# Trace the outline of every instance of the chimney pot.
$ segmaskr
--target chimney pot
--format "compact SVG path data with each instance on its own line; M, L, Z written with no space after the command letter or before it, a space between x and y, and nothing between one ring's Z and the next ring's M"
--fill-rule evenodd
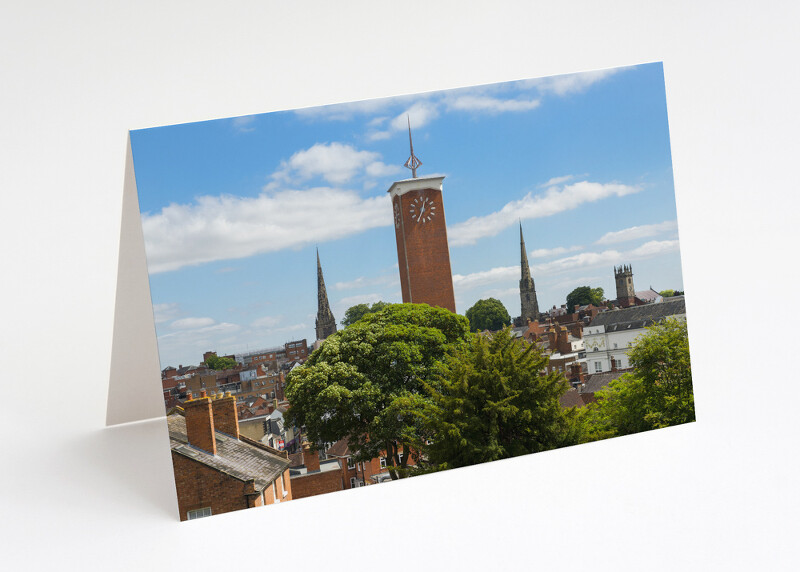
M212 400L202 395L200 398L193 400L184 404L184 411L187 434L187 438L190 444L211 454L216 456L216 445L214 420L212 412Z
M238 414L235 399L229 395L223 397L221 391L212 403L212 407L215 429L227 434L237 439L239 438Z

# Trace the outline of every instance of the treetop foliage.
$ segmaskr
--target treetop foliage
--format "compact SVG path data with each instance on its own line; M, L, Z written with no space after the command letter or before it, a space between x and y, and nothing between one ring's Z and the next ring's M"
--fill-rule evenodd
M604 291L602 287L593 288L586 286L582 286L576 288L566 296L566 300L567 312L573 312L576 304L581 306L591 304L596 306L600 306L604 299Z
M423 440L415 443L412 436L406 436L415 446L426 451L427 470L443 470L543 451L579 442L581 434L576 411L562 409L558 398L569 388L559 373L541 374L549 359L537 345L515 340L507 328L489 336L474 336L470 343L445 359L437 373L436 384L425 384L426 393L409 396L400 402L402 414L416 418L418 422L416 437Z
M497 331L510 324L511 320L509 313L501 301L494 298L490 298L480 300L467 310L465 314L470 324L470 330L474 332L487 330L492 331Z
M341 323L345 328L355 323L368 313L376 313L389 304L379 300L371 305L364 303L358 304L351 307L346 311Z
M205 361L206 366L210 369L219 371L229 369L236 368L237 362L233 358L225 357L219 357L215 355L210 355Z
M672 289L668 289L660 292L658 293L663 297L671 297L675 296L684 295L684 293L685 292Z
M386 306L377 313L369 313L348 327L328 337L301 367L295 369L287 376L286 397L293 404L287 414L289 422L305 427L311 443L330 442L346 438L356 460L369 460L386 452L390 463L404 468L409 456L405 454L401 462L397 462L400 449L407 453L406 445L398 439L405 432L405 421L396 414L395 400L421 392L426 382L430 379L438 361L468 341L469 331L467 319L443 309L419 304L396 304Z
M687 328L685 320L670 318L649 328L646 334L639 337L629 353L633 371L611 382L609 386L597 393L597 402L591 405L588 411L589 429L595 439L623 435L695 421L695 414Z

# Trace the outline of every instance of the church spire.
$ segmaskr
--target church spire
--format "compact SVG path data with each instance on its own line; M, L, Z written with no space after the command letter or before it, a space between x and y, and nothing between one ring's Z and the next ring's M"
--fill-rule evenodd
M528 320L537 320L539 315L539 310L534 281L531 275L521 224L520 221L521 272L520 287L521 309L521 316L520 320L524 326Z
M410 157L403 166L412 170L412 178L417 178L417 174L416 171L418 167L422 165L421 160L414 154L412 137L411 136L410 120L410 116L407 116L408 122L409 141L410 149Z
M336 322L329 305L318 249L317 250L317 268L318 290L318 310L316 320L316 339L323 340L333 333L337 331Z

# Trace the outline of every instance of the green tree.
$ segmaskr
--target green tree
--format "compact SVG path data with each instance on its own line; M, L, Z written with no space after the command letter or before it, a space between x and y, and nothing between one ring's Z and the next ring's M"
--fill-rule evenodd
M592 288L588 286L582 286L576 288L566 296L566 302L567 310L570 312L574 311L575 305L584 305L593 304L596 306L600 306L604 299L604 290L600 287Z
M685 292L672 289L668 289L660 292L658 293L663 297L671 297L681 295L685 294L683 293Z
M227 357L219 357L215 355L210 355L205 361L206 366L210 369L219 371L229 369L236 367L237 363L233 358Z
M503 304L498 300L494 298L480 300L467 310L465 315L469 321L470 326L470 330L474 332L486 330L494 331L499 330L510 324L511 320L509 313Z
M292 371L287 378L285 392L291 406L286 416L287 422L305 427L311 443L331 442L346 438L356 460L368 460L386 453L392 479L405 476L411 450L403 435L413 435L415 419L398 415L397 401L421 392L425 383L433 383L432 378L437 362L450 352L467 343L470 334L467 319L443 309L419 304L388 305L378 312L365 315L362 319L327 338L302 366Z
M389 305L389 304L382 301L379 301L372 304L371 306L365 303L358 304L351 307L346 311L341 323L345 328L353 324L359 320L365 315L369 313L374 313Z
M509 327L490 336L475 336L470 344L446 359L440 366L436 385L426 385L427 395L408 396L402 404L404 413L419 419L417 434L422 440L413 444L425 451L427 464L422 470L443 470L548 450L581 442L581 427L576 409L564 410L558 400L568 387L560 373L542 374L549 359L536 344L528 344L512 338Z
M639 338L629 352L633 373L625 375L611 382L608 387L597 393L597 402L591 405L588 411L588 425L594 439L623 435L695 421L695 414L687 329L685 320L669 318L649 328L647 333Z

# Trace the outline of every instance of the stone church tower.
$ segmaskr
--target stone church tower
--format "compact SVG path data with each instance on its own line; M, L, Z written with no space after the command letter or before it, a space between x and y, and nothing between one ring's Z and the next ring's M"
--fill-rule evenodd
M529 320L534 321L538 319L539 314L539 310L534 281L531 274L527 256L526 248L522 231L521 222L520 225L521 266L521 277L519 285L520 289L521 307L520 325L526 325Z
M318 250L317 251L318 296L318 310L316 320L316 336L317 340L323 340L338 330L335 319L329 305L326 289L320 262Z
M617 303L622 307L627 307L635 305L635 291L633 282L631 265L624 265L619 267L614 267L615 280L616 284Z

